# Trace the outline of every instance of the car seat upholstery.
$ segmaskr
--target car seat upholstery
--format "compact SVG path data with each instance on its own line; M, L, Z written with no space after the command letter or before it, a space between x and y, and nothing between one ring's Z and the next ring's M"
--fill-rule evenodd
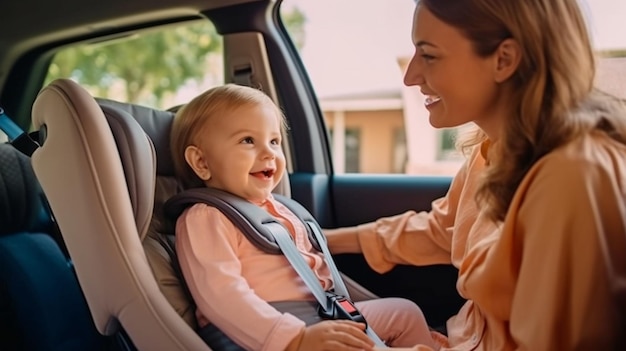
M63 350L68 351L103 350L107 342L105 338L97 333L87 306L69 261L50 234L53 229L53 223L44 201L43 194L31 167L30 159L9 144L0 144L0 330L0 350Z
M195 333L196 324L193 305L173 268L164 240L174 234L173 223L167 220L162 209L164 202L181 189L174 176L174 169L169 147L169 133L174 113L109 100L95 99L74 81L59 79L51 83L40 92L33 106L33 124L45 136L41 148L33 154L33 164L59 223L69 251L75 263L77 274L98 328L104 334L114 333L120 322L136 346L141 350L210 350ZM376 297L371 293L345 276L351 294L356 301ZM281 194L289 196L288 177L276 190ZM58 160L63 160L63 167L58 167Z
M53 82L41 91L33 105L32 115L34 128L40 130L42 145L32 156L34 170L47 196L62 233L96 326L102 334L111 335L122 325L138 350L210 350L166 299L158 284L143 246L152 218L156 180L156 158L151 140L168 141L167 128L158 127L162 123L169 124L172 118L161 121L155 114L145 116L144 125L146 131L160 131L150 139L133 118L127 114L114 115L107 113L109 120L94 98L75 82L64 78ZM159 167L167 168L163 161Z

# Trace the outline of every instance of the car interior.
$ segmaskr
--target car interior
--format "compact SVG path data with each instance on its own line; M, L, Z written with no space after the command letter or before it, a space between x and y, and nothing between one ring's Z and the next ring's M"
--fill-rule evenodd
M191 23L211 23L222 46L218 53L220 64L210 67L221 74L216 84L233 83L261 88L281 107L289 123L289 132L283 139L289 173L276 192L297 200L314 216L322 228L352 226L410 210L428 210L433 200L444 195L450 185L451 175L337 172L333 159L333 146L318 95L281 13L281 6L290 0L110 0L106 2L21 0L1 2L0 41L0 104L10 121L29 134L38 146L32 155L8 138L0 148L0 350L211 350L198 336L193 305L172 263L172 223L164 218L162 204L181 189L174 176L169 149L169 128L176 109L191 97L156 107L116 95L102 97L94 87L77 79L89 73L66 69L57 61L66 49L82 45L88 50ZM361 255L344 254L334 256L355 300L392 296L409 298L421 307L431 327L440 329L464 302L455 289L457 271L451 264L419 267L399 265L384 275L373 271ZM93 66L107 60L131 61L140 58L110 51L108 56L87 56ZM136 64L136 81L150 80L147 66ZM166 62L164 48L155 46L145 54ZM187 57L192 66L213 65L213 61ZM124 89L115 84L104 87L113 92Z

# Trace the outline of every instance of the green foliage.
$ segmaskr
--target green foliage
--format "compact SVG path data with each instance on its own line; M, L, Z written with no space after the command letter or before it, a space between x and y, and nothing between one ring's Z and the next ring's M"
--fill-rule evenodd
M199 21L192 24L187 24L111 40L79 46L72 46L58 52L55 56L46 79L46 84L59 77L69 77L86 87L96 96L113 98L135 103L148 102L154 106L161 107L164 98L176 92L181 87L191 81L202 82L208 74L217 69L209 63L210 56L222 55L223 49L221 37L209 21ZM303 28L305 17L298 9L294 9L282 17L290 31L297 33L296 45L302 45L304 39Z
M207 21L189 25L185 25L117 40L69 48L61 51L56 55L50 68L48 77L49 81L58 77L71 77L81 84L88 86L99 96L110 96L112 90L121 90L120 94L125 96L127 102L139 102L146 93L159 102L166 93L174 91L191 78L201 79L205 71L205 59L209 53L222 51L221 41L214 28Z
M457 150L456 147L456 143L458 135L458 128L447 128L440 131L440 139L439 143L440 143L438 150L438 159L442 160L449 159L451 154L455 154Z
M299 51L304 45L305 41L304 25L306 22L306 18L303 12L297 7L294 7L287 12L282 12L281 15L282 19L287 31L288 32L296 47Z

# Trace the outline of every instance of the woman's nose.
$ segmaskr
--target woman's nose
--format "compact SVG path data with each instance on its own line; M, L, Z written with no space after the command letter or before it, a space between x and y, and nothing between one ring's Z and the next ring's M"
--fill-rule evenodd
M424 79L423 77L421 63L421 59L417 53L415 53L409 62L406 69L404 77L404 84L407 86L411 86L420 85L424 83Z

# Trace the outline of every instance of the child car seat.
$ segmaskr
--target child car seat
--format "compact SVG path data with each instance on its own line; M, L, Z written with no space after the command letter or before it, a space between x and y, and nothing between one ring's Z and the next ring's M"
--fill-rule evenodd
M121 324L138 350L210 350L206 345L172 307L159 288L142 244L148 231L153 211L157 160L150 139L133 118L127 115L109 115L108 121L100 105L81 87L71 80L61 79L53 82L42 90L34 103L32 113L34 128L40 130L42 145L32 156L34 170L47 196L60 228L97 329L103 334L110 335L118 331ZM169 123L171 119L163 122L153 114L145 119L147 128L159 129L160 123ZM166 137L164 130L160 135Z
M60 79L51 83L40 92L33 106L33 125L42 135L42 145L33 155L33 166L56 216L97 328L102 334L111 335L122 325L139 350L210 350L196 333L192 304L186 296L174 271L169 257L162 244L164 235L173 234L173 229L162 213L162 204L180 189L175 179L169 147L169 132L174 113L106 100L96 100L79 85L69 79ZM346 278L351 296L357 301L375 296ZM284 184L282 190L289 189Z
M75 276L71 264L51 235L53 224L49 213L44 203L43 194L31 167L30 159L9 144L0 144L0 330L0 350L40 350L61 351L104 350L108 342L106 338L98 334Z

